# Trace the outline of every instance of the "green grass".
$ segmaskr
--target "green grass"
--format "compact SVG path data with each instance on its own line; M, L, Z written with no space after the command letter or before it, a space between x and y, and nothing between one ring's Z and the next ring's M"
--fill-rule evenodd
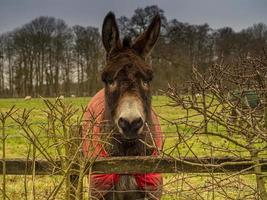
M170 103L169 99L163 96L157 96L153 98L153 106L157 114L161 117L160 121L162 125L162 129L165 134L164 148L166 153L171 153L173 157L195 156L231 156L232 154L221 151L215 149L211 149L210 145L232 149L241 150L234 145L226 141L216 137L200 136L191 137L192 130L187 125L179 124L176 126L170 124L163 119L174 121L182 117L186 116L186 112L181 107L165 106ZM188 174L178 173L177 175L169 174L164 174L164 182L166 185L163 189L169 193L163 196L163 200L177 199L212 199L212 195L215 195L216 199L225 199L224 194L224 188L226 188L227 194L237 200L237 196L240 192L240 199L250 191L249 187L255 187L255 177L252 175L231 177L229 174L214 174L215 178L211 178L209 174L202 176L194 174ZM25 101L24 99L0 99L0 112L7 112L13 104L18 110L18 115L22 114L24 109L32 110L31 116L29 120L33 123L33 130L42 137L43 131L46 127L43 125L47 118L43 110L47 110L45 105L40 98ZM24 132L10 119L7 122L6 134L9 136L6 141L6 158L26 158L29 152L30 144L27 139L23 137ZM22 199L25 195L25 188L23 184L25 183L29 191L28 198L30 198L32 183L30 176L8 176L7 186L9 195L11 199ZM39 195L37 199L46 199L42 196L49 194L61 177L37 176L34 185L36 190ZM89 96L86 98L64 98L63 103L72 103L74 107L79 109L77 116L81 115L82 111L81 106L86 106L90 100ZM212 181L223 178L227 179L222 182L222 186L218 188L211 188L209 191L203 192L203 186L208 185ZM207 127L211 130L224 131L222 127L212 124ZM57 155L53 146L47 149L51 155ZM245 186L235 184L241 179L249 186ZM56 199L64 199L63 190ZM203 119L195 116L192 120L199 121ZM241 152L240 155L247 156L247 152ZM180 139L181 134L185 138L186 142ZM0 147L0 156L3 149L1 142ZM232 187L229 187L228 181L232 181ZM43 155L37 154L38 159ZM192 186L199 189L193 190ZM53 102L56 99L48 99ZM46 141L48 146L50 141ZM176 147L173 147L177 144L180 144ZM193 122L197 124L199 122Z
M174 107L165 105L169 103L169 101L166 97L162 96L153 97L153 106L156 112L160 116L160 120L162 129L165 134L165 148L167 153L172 152L173 156L193 156L196 151L198 156L206 156L210 154L210 150L208 150L200 143L195 140L195 138L187 141L187 145L183 142L179 140L177 132L183 133L185 138L191 136L191 131L189 127L183 124L175 126L171 124L164 120L165 119L172 121L182 117L186 115L185 111L179 107ZM23 100L25 99L0 99L0 111L7 111L14 104L18 110L19 109L20 116L23 111L23 109L32 110L31 112L29 121L31 121L36 132L38 133L43 131L42 123L46 123L47 116L44 110L47 110L45 104L42 99L38 98L28 101ZM6 131L8 136L14 136L7 139L7 149L6 151L7 157L11 157L25 158L28 152L27 139L22 137L23 131L10 119L7 124ZM77 115L82 115L82 111L81 107L87 105L91 98L66 98L62 101L67 104L72 103L76 108L80 108ZM198 136L198 140L207 140L217 145L225 144L225 142L217 138L204 136ZM172 147L179 142L182 143L179 148L173 149ZM186 145L192 146L193 151L189 151L188 146ZM53 102L56 99L48 99ZM14 151L14 149L20 149L20 151ZM221 153L215 152L215 155ZM2 148L0 145L0 152Z

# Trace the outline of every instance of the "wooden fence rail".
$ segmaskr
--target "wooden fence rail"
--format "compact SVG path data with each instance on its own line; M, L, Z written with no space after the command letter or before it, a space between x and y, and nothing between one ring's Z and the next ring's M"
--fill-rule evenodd
M254 173L254 165L253 161L246 159L238 159L230 157L212 158L203 157L201 158L190 158L179 159L156 157L111 157L113 158L98 159L91 165L88 161L87 166L91 166L91 172L94 173L117 173L121 174L146 173L150 173L154 172L161 173L176 173L180 172L191 173L229 173L233 172L248 173ZM6 175L31 175L32 173L33 161L29 160L16 159L0 160L0 174L3 174L3 164L5 161L6 167ZM56 161L54 165L47 161L43 160L35 160L35 175L60 175L62 174L60 162ZM260 161L263 172L267 172L267 159L263 159ZM77 166L72 167L77 169ZM86 167L87 171L89 167Z

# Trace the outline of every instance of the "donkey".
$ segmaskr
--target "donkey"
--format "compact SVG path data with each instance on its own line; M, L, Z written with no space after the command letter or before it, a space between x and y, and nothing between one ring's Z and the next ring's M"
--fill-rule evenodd
M105 139L101 136L101 139L106 141L100 148L98 143L83 145L84 152L88 151L88 145L93 145L98 150L93 153L99 157L114 156L152 156L157 155L157 148L161 148L162 144L161 131L159 125L154 125L159 123L157 118L151 107L151 82L153 78L153 69L146 59L157 41L160 31L161 24L160 17L156 15L147 29L132 42L129 36L120 41L119 31L114 13L110 12L106 16L103 23L102 32L102 39L103 45L106 51L106 65L103 70L101 76L104 83L104 89L99 92L90 102L87 113L95 113L98 122L104 122L99 127L95 127L93 132L110 133ZM91 175L90 194L92 199L115 200L121 200L152 199L157 200L161 199L162 189L162 179L161 174L151 173L149 174L118 175L116 174L96 175ZM88 130L88 127L83 128ZM99 141L95 138L94 141Z

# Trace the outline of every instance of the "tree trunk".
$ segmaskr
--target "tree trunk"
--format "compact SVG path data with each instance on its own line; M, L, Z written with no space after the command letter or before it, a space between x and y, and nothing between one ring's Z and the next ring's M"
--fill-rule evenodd
M0 91L3 96L4 90L4 86L5 88L4 81L4 58L2 57L0 57L0 62L1 60L0 67Z
M13 88L12 75L11 58L9 54L8 59L8 69L9 73L8 71L9 75L9 86L10 94L13 98Z
M77 72L78 76L77 85L77 95L80 96L80 59L79 52L77 52Z

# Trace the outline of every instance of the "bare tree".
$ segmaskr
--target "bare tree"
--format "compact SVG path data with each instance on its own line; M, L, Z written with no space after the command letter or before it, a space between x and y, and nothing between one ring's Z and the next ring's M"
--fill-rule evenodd
M215 65L209 69L207 73L203 74L196 68L193 69L193 79L188 86L182 90L171 86L166 94L174 101L175 105L181 105L186 111L187 115L181 120L194 136L204 135L214 137L213 141L217 138L222 141L226 141L224 145L215 143L205 144L210 146L217 151L221 151L225 154L244 158L248 155L254 163L254 170L257 184L256 193L250 193L254 198L263 200L267 199L265 183L265 177L261 169L260 159L264 158L267 147L266 123L267 91L266 79L267 75L267 61L263 59L247 59L231 65ZM198 124L190 122L196 117L200 120Z
M13 96L24 96L28 95L35 96L41 95L50 96L58 96L60 93L68 95L72 93L76 93L80 96L92 94L101 87L101 82L99 79L98 73L103 63L103 52L100 40L100 34L98 29L94 27L85 27L77 25L70 28L63 20L52 17L39 17L9 33L2 34L1 39L1 63L0 67L2 94L5 88L6 95ZM202 72L206 72L213 63L218 62L231 63L233 60L266 55L267 43L267 29L265 24L259 23L238 32L229 27L225 27L214 31L208 24L195 25L181 22L175 19L168 21L162 9L155 5L142 8L137 8L134 12L132 16L128 17L123 16L118 19L118 24L122 35L134 38L145 29L153 16L160 14L162 23L161 35L150 59L155 71L154 88L154 92L162 88L166 88L168 82L179 85L184 83L188 80L192 73L192 65L199 65Z

